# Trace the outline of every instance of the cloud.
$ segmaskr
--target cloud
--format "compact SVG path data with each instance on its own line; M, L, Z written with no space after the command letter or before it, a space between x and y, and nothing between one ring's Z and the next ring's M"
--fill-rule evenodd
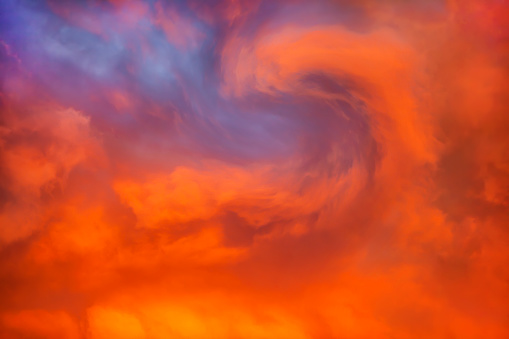
M313 3L298 1L221 1L217 2L109 1L57 2L3 1L0 8L5 18L0 26L0 283L0 334L7 337L76 338L451 338L503 338L509 335L507 324L509 290L507 214L509 178L507 89L507 8L501 1L341 1Z
M64 312L61 311L53 312L41 310L24 310L24 311L4 313L1 317L2 325L2 329L0 333L7 338L25 337L60 338L79 338L79 327L74 319Z

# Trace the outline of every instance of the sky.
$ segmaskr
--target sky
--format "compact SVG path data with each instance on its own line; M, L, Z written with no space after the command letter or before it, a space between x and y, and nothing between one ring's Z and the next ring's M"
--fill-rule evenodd
M185 338L224 339L448 339L509 339L509 64L509 3L504 0L220 0L216 1L58 0L1 0L0 5L0 338L134 339Z

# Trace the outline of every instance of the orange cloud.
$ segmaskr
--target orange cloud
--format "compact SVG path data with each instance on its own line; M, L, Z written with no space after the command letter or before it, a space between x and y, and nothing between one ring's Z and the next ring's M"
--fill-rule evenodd
M259 1L179 2L167 7L163 2L125 1L62 3L51 1L37 6L6 1L0 7L12 16L0 29L0 301L0 336L8 338L372 338L479 338L500 339L509 337L508 232L509 145L507 107L507 6L497 1L366 1L325 1L320 3Z

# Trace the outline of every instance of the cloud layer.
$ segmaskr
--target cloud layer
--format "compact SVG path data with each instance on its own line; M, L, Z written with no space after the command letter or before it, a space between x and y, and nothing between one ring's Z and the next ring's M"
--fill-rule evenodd
M3 0L0 5L0 336L7 338L352 338L509 338L509 119L508 72L509 6L501 0L364 1L136 1L132 0L34 1Z

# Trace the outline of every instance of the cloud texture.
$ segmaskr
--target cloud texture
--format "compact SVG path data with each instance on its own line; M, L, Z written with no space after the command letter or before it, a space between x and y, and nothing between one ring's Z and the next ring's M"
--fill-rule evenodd
M266 338L270 339L329 338L509 338L509 71L509 5L504 0L392 0L268 1L260 0L190 1L80 0L56 1L3 0L0 4L0 332L1 338Z

